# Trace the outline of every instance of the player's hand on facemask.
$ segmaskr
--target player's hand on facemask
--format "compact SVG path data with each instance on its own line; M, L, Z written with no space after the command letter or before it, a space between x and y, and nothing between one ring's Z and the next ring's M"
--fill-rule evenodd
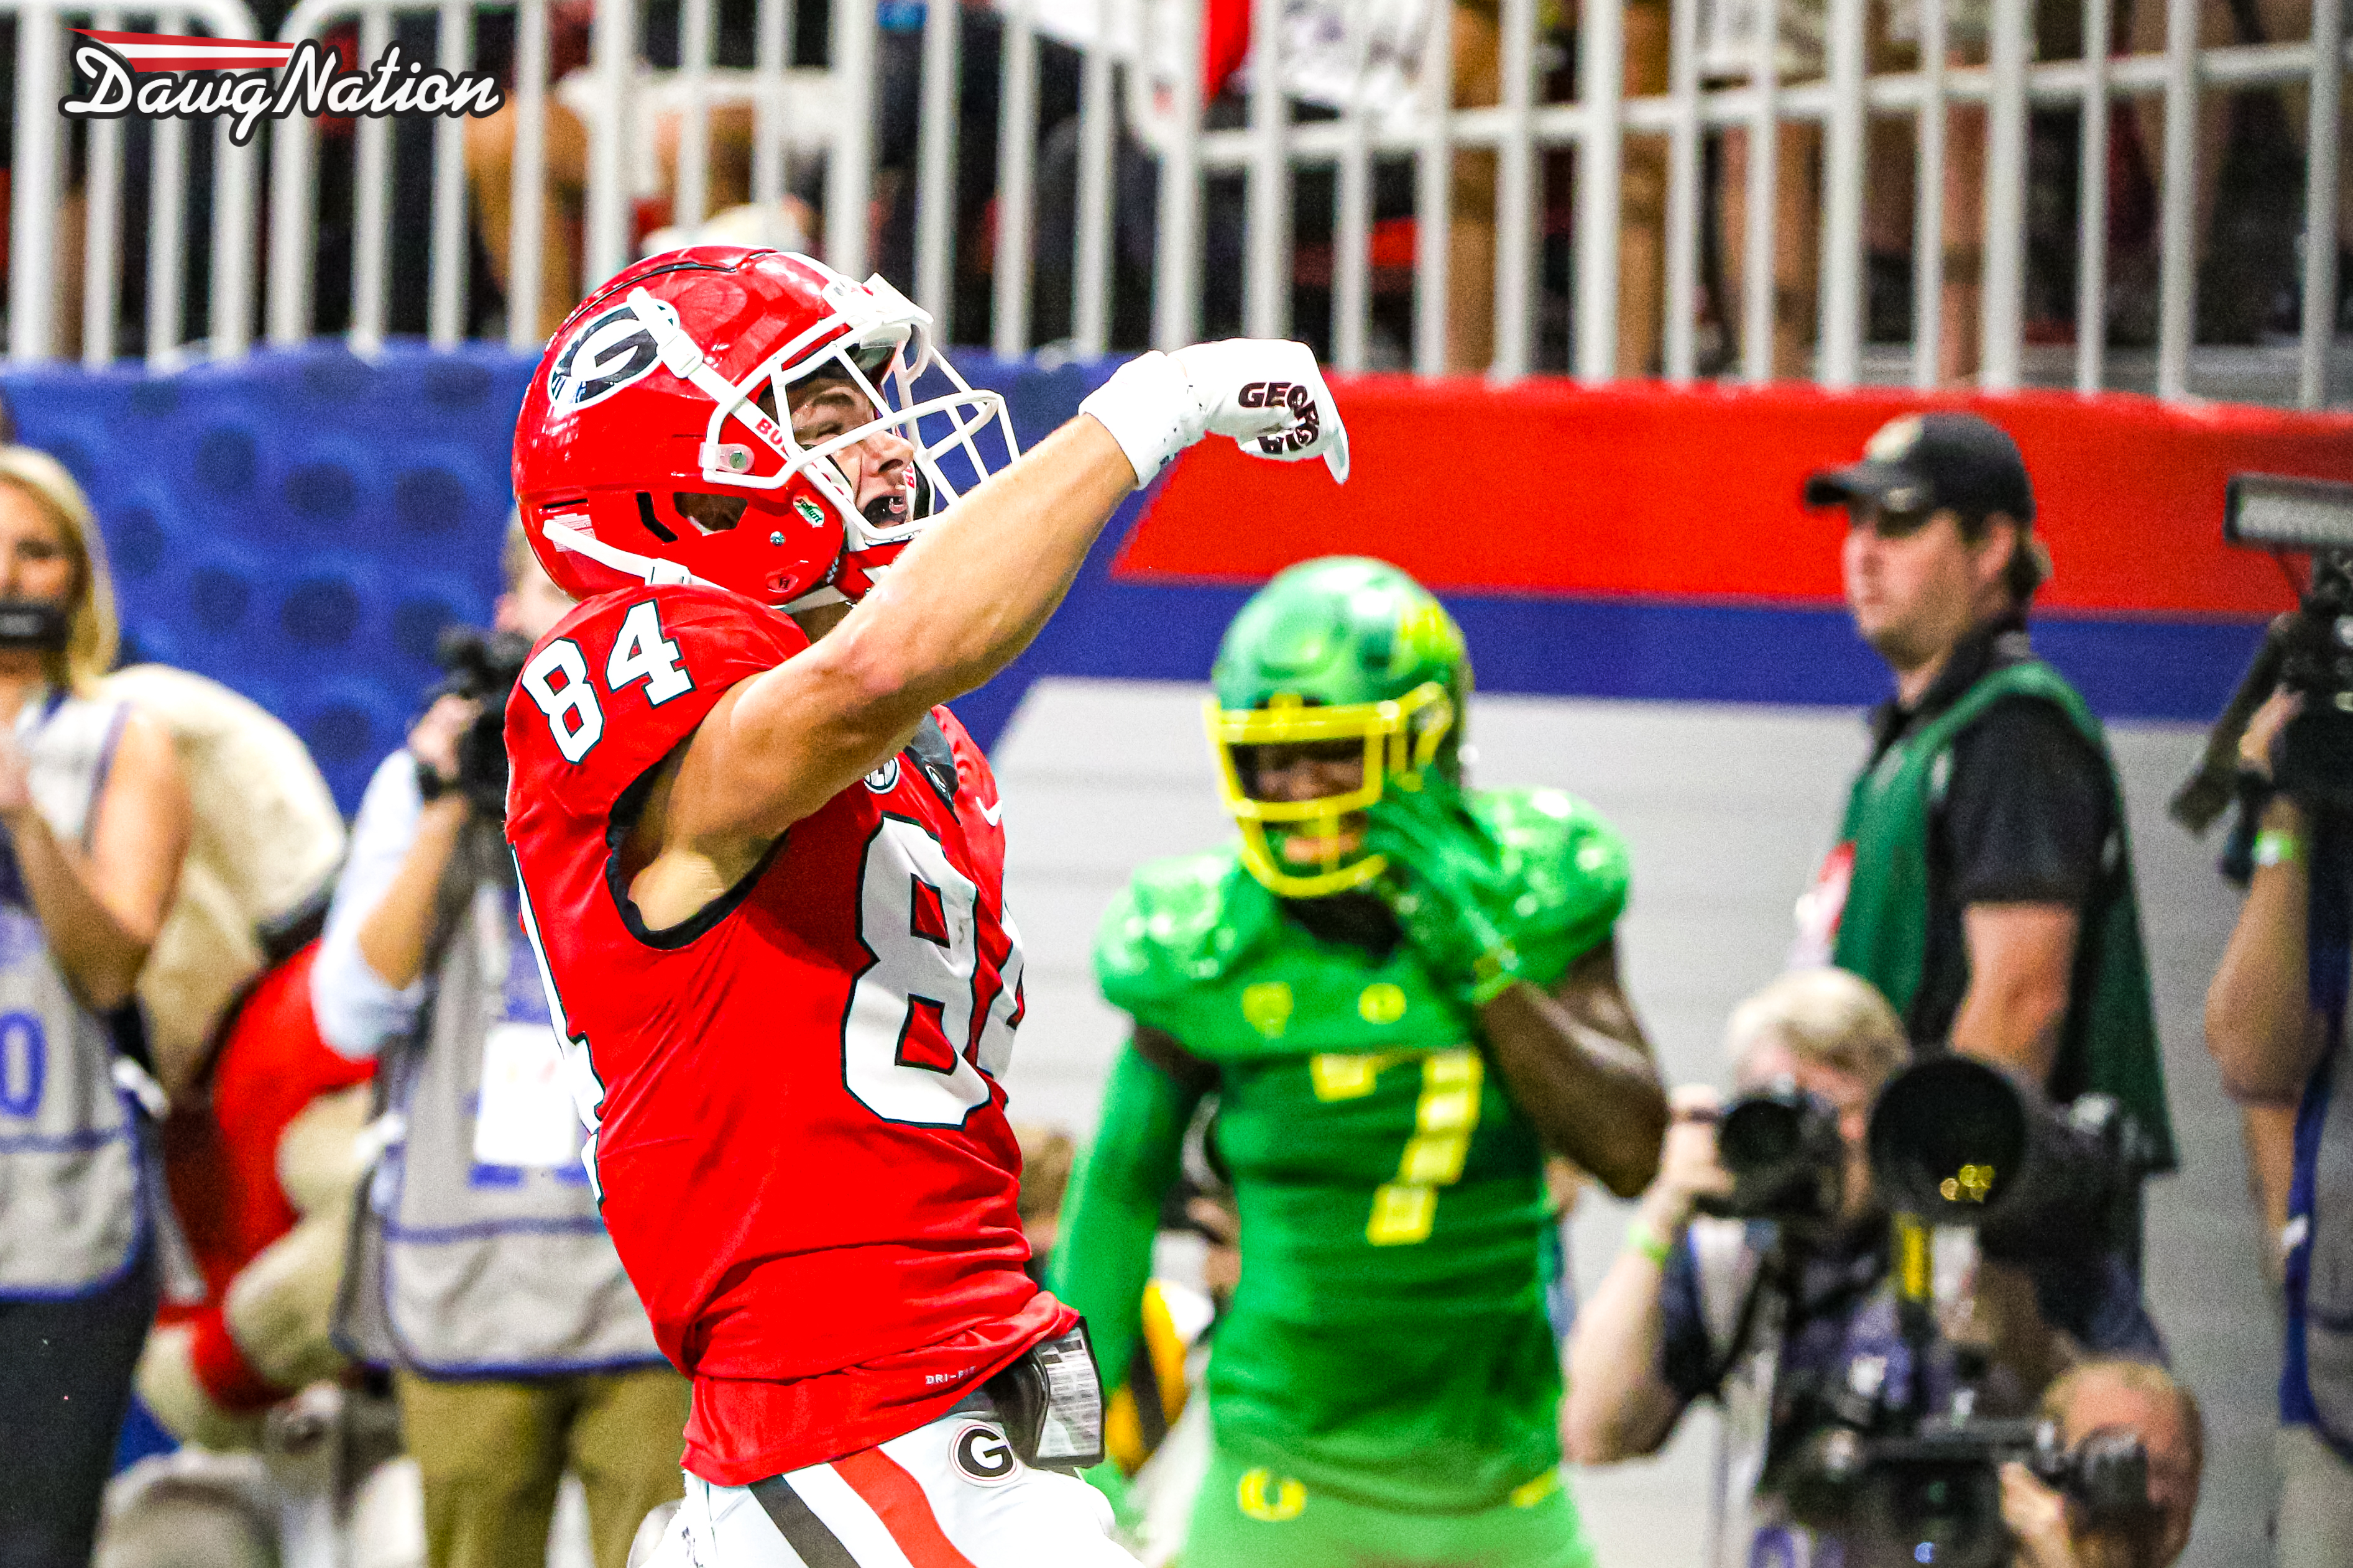
M1140 486L1149 481L1177 453L1210 433L1232 438L1248 454L1286 462L1322 457L1336 482L1346 482L1349 464L1345 430L1311 350L1297 342L1236 339L1189 346L1167 354L1150 353L1129 361L1080 405L1105 426L1127 455Z
M1451 789L1426 788L1418 792L1392 789L1366 810L1366 847L1387 857L1388 867L1377 885L1399 920L1408 940L1440 982L1473 1008L1501 994L1517 978L1521 961L1512 933L1523 911L1515 906L1532 897L1522 889L1509 853L1469 814Z

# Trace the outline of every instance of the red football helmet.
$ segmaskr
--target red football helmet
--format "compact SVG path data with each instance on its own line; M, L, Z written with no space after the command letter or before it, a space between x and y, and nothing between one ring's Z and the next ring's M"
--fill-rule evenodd
M1002 396L971 387L934 348L932 319L878 275L861 286L804 255L707 245L655 256L628 268L592 292L556 332L522 405L513 450L513 484L526 536L551 579L579 599L649 582L706 582L786 609L858 599L924 525L961 493L940 462L955 453L965 489L993 469L977 438L996 426L1005 463L1018 454ZM789 388L818 374L846 378L866 397L875 417L806 447L791 433ZM908 442L902 496L869 500L869 515L834 455L886 434ZM919 400L915 384L935 372L948 390ZM740 510L697 498L741 501Z

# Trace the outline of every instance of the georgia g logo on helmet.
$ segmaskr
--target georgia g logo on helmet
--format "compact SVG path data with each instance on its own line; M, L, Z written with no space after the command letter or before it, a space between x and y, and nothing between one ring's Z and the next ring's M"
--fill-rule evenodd
M548 417L554 421L598 402L649 374L659 363L659 348L651 332L627 302L601 312L581 327L560 353L547 376Z

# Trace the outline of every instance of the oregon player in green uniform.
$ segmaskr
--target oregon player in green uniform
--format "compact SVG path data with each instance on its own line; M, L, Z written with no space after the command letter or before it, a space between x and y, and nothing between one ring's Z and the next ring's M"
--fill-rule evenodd
M1063 1214L1052 1288L1087 1314L1100 1364L1115 1376L1130 1364L1156 1217L1197 1104L1216 1094L1215 1151L1235 1184L1241 1279L1216 1337L1208 1381L1216 1453L1192 1514L1185 1568L1355 1568L1357 1564L1573 1568L1591 1561L1558 1473L1556 1349L1543 1304L1544 1152L1556 1148L1629 1196L1652 1175L1668 1111L1643 1037L1617 982L1611 931L1628 886L1624 844L1586 807L1553 790L1464 791L1459 761L1471 674L1460 629L1435 599L1400 571L1373 560L1327 559L1290 569L1245 605L1220 646L1209 721L1239 845L1144 867L1104 918L1095 953L1102 989L1136 1025L1112 1074L1099 1132Z

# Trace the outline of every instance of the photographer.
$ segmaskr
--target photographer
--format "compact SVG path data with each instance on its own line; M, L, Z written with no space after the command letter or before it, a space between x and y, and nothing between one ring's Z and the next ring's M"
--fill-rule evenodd
M2058 1424L2061 1438L2072 1447L2101 1434L2128 1434L2138 1440L2147 1458L2147 1509L2137 1516L2111 1525L2092 1523L2057 1489L2043 1483L2022 1462L2006 1462L2001 1472L2002 1516L2015 1541L2017 1568L2164 1568L2179 1559L2189 1540L2202 1475L2203 1420L2196 1397L2158 1366L2132 1360L2094 1360L2073 1366L2045 1392L2039 1413Z
M1916 1047L1950 1048L2010 1068L2063 1104L2091 1089L2112 1095L2154 1142L2149 1170L2171 1170L2174 1154L2121 796L2100 723L2069 683L2031 650L2026 622L2033 594L2050 574L2049 553L2033 535L2034 497L2021 457L2008 435L1975 414L1929 413L1896 419L1872 437L1862 461L1810 477L1803 496L1809 507L1844 507L1850 524L1841 556L1847 597L1858 632L1892 669L1896 693L1873 715L1873 751L1852 790L1838 839L1800 909L1800 961L1834 963L1870 981L1894 1004Z
M1743 1093L1792 1085L1836 1116L1835 1146L1820 1156L1836 1197L1814 1223L1694 1219L1702 1200L1731 1199L1735 1183L1716 1156L1716 1094L1704 1087L1681 1088L1659 1177L1641 1198L1624 1248L1578 1317L1569 1341L1562 1433L1568 1455L1583 1464L1607 1463L1657 1451L1694 1398L1717 1397L1726 1411L1717 1562L1748 1563L1752 1545L1810 1562L1809 1535L1794 1522L1767 1457L1781 1460L1820 1424L1841 1390L1908 1388L1916 1372L1935 1398L1948 1393L1952 1368L1936 1362L1915 1368L1890 1280L1890 1222L1875 1199L1865 1140L1874 1100L1911 1053L1899 1020L1882 996L1844 971L1818 969L1789 973L1735 1010L1726 1036ZM1943 1327L1986 1364L1975 1382L1982 1415L2022 1414L2078 1349L2155 1358L2161 1349L2122 1262L2108 1256L2059 1256L1978 1264L1973 1286Z
M62 465L41 452L0 447L0 1563L10 1568L78 1568L88 1561L103 1488L159 1290L158 1199L145 1116L161 1113L132 994L171 903L191 833L189 797L164 727L98 688L117 652L114 600L100 533L86 498Z
M2319 755L2337 714L2300 715L2301 698L2280 692L2260 709L2241 740L2240 760L2249 809L2258 813L2247 899L2208 994L2205 1032L2228 1091L2244 1106L2297 1107L2285 1231L2286 1351L2275 1451L2283 1482L2275 1526L2276 1562L2284 1568L2316 1568L2353 1562L2353 1053L2343 1048L2350 930L2346 890L2353 882L2353 851L2337 810L2321 810L2270 786L2282 757L2298 739L2309 738Z
M597 1568L622 1568L638 1525L657 1504L679 1498L688 1385L659 1355L647 1318L604 1232L581 1158L582 1126L563 1077L537 963L524 939L501 823L506 759L498 726L524 651L571 609L514 531L503 552L506 584L488 642L444 639L452 678L367 788L311 979L321 1034L344 1055L385 1057L378 1079L387 1147L362 1209L340 1312L339 1334L362 1359L393 1365L406 1441L423 1473L428 1558L434 1568L509 1568L543 1563L558 1484L567 1468L585 1482Z

